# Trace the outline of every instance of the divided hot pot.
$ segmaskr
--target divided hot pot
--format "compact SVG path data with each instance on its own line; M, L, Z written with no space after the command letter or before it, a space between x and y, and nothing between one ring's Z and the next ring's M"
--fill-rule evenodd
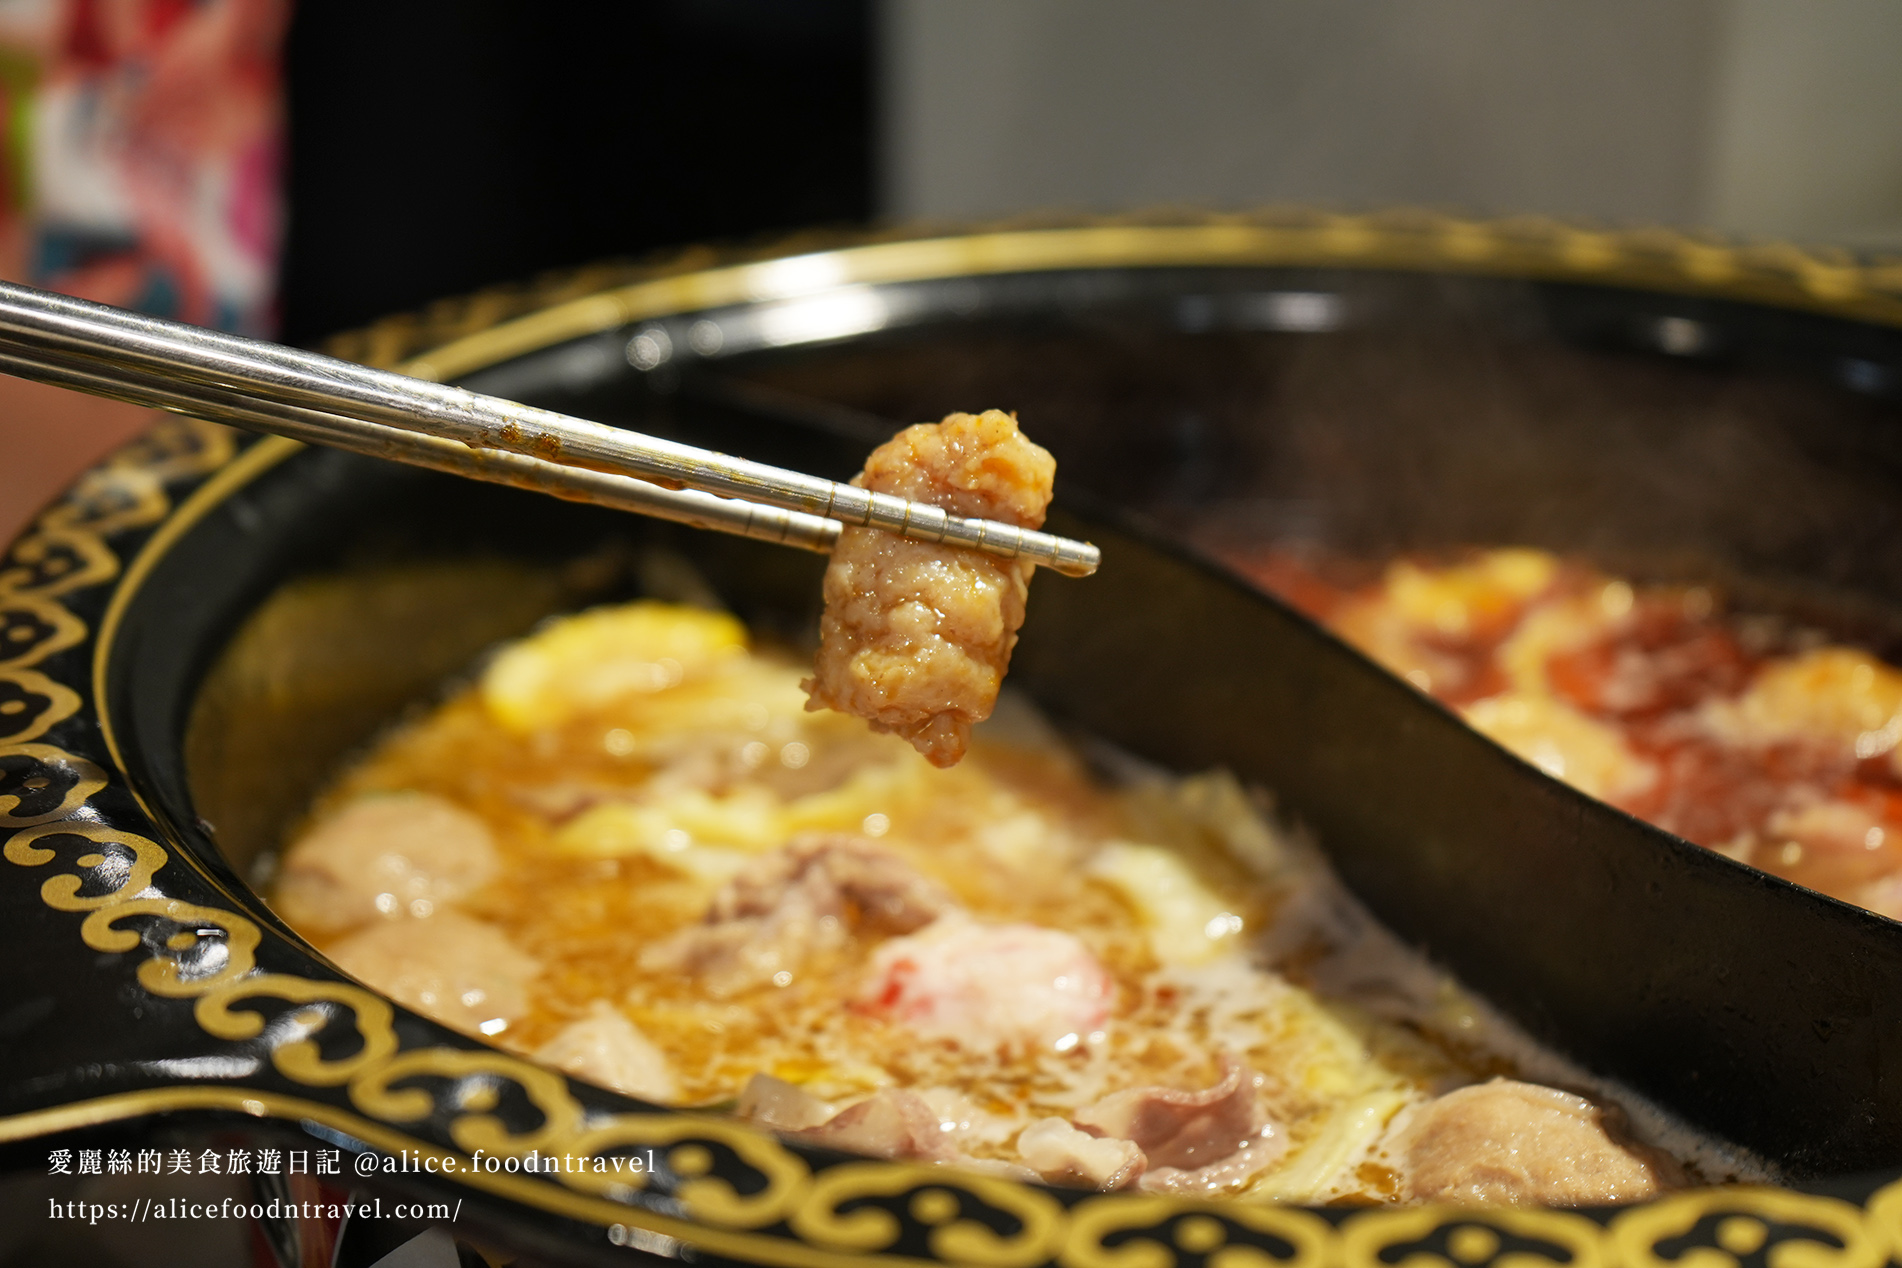
M1776 1163L1793 1188L1692 1190L1624 1211L1311 1210L1061 1190L920 1164L864 1160L793 1145L731 1118L642 1106L411 1014L328 965L259 896L269 859L328 772L393 718L550 613L666 590L681 559L752 625L803 638L815 622L821 559L173 418L89 474L15 542L0 575L0 826L6 835L3 1140L15 1171L44 1171L53 1149L269 1147L335 1163L280 1187L461 1203L456 1233L549 1262L652 1255L791 1265L931 1261L1088 1266L1230 1260L1394 1262L1415 1251L1471 1266L1517 1253L1560 1264L1747 1253L1793 1240L1842 1265L1882 1263L1898 1230L1902 1141L1902 926L1687 844L1551 780L1189 544L1209 531L1304 536L1375 552L1490 541L1536 544L1655 576L1723 582L1825 618L1880 653L1900 648L1902 277L1854 259L1535 223L1295 215L1026 228L793 249L763 258L596 271L395 321L340 342L335 351L525 401L842 478L894 427L960 409L1009 407L1061 463L1055 529L1104 548L1097 578L1040 578L1011 678L1063 723L1172 770L1224 768L1273 795L1380 918L1561 1053ZM621 1157L620 1172L538 1171L537 1159Z

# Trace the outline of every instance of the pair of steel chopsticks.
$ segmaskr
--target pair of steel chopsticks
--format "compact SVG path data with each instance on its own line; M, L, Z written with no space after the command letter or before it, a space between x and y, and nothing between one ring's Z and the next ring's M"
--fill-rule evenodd
M1096 546L995 521L950 515L939 508L313 353L142 315L0 281L0 371L77 390L428 468L821 552L830 550L843 523L1034 562L1073 576L1090 575L1101 560Z

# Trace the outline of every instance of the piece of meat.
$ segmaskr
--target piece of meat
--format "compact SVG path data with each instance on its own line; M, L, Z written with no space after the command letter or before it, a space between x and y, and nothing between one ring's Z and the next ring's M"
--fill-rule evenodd
M1016 1145L1019 1155L1044 1180L1053 1184L1107 1191L1124 1188L1138 1181L1147 1166L1142 1150L1130 1140L1090 1135L1060 1118L1050 1117L1035 1121L1020 1133Z
M951 1087L919 1087L918 1092L938 1117L944 1130L953 1136L961 1150L989 1149L1004 1146L1022 1125L1008 1104L992 1103L1004 1113L993 1113L982 1108L966 1095Z
M535 1059L586 1080L638 1098L664 1103L672 1102L680 1096L677 1079L665 1054L634 1026L624 1014L605 1001L595 1001L588 1015L567 1025L533 1054Z
M1075 1115L1076 1126L1094 1134L1131 1141L1149 1161L1140 1183L1145 1190L1208 1195L1235 1187L1278 1160L1287 1149L1286 1137L1259 1109L1259 1091L1266 1079L1224 1057L1222 1080L1200 1093L1153 1087L1116 1092Z
M887 1088L850 1105L819 1126L791 1133L797 1140L867 1156L948 1162L958 1160L958 1151L936 1112L922 1096L910 1090Z
M817 835L801 838L734 878L718 892L702 922L646 949L640 961L645 969L689 972L699 977L710 993L724 998L777 979L777 975L796 973L815 956L840 950L854 933L893 934L919 929L951 907L949 894L890 851L847 836Z
M847 527L842 532L824 580L825 611L814 676L802 684L810 695L808 709L831 708L867 719L875 730L898 733L940 768L956 764L966 749L971 725L990 716L1024 616L1031 563L908 539L874 529ZM1053 487L1055 464L1050 454L1021 435L1013 416L993 410L980 415L950 414L941 423L913 425L873 452L855 485L940 507L959 516L988 518L1027 528L1041 527Z
M1601 1108L1581 1098L1555 1089L1496 1078L1488 1083L1462 1088L1420 1106L1395 1125L1385 1152L1397 1163L1406 1192L1413 1200L1481 1204L1505 1203L1568 1206L1639 1202L1684 1182L1677 1165L1662 1154L1616 1139Z
M461 1031L494 1036L528 1011L530 986L542 969L536 960L514 946L498 928L450 910L426 920L407 919L367 927L329 948L330 956L340 968L409 1007Z
M837 1112L836 1107L816 1097L794 1084L763 1073L755 1073L743 1088L734 1110L736 1115L782 1131L799 1131L818 1127L831 1120Z
M492 832L480 818L439 796L411 792L363 797L318 824L287 851L276 904L288 922L312 933L340 932L377 919L419 918L491 881L500 867Z
M969 1047L989 1047L1004 1043L1032 1043L1067 1051L1081 1043L1099 1040L1115 995L1114 981L1081 941L1069 933L1027 924L981 925L955 912L916 934L890 940L878 948L855 1005L863 1011L888 1018L925 1037L953 1039Z
M712 922L771 916L783 910L790 897L803 896L814 906L877 933L908 933L930 923L952 904L947 892L893 852L854 837L816 834L799 838L768 858L765 866L739 875L715 896L707 917Z
M795 1085L765 1074L755 1074L743 1089L734 1113L805 1141L854 1152L948 1163L1018 1180L1034 1181L1040 1177L1028 1168L996 1159L972 1157L962 1151L967 1144L999 1141L1005 1133L993 1134L992 1125L971 1122L978 1114L958 1093L944 1087L920 1091L886 1089L840 1110Z

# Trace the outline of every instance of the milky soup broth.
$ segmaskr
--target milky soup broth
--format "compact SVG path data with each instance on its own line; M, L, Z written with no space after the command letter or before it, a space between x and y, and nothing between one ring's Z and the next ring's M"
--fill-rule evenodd
M1630 1138L1602 1102L1522 1081L1539 1077L1484 1007L1360 915L1312 852L1287 839L1228 775L1098 777L1028 706L1009 697L957 766L939 770L908 743L840 713L808 710L800 658L751 641L742 624L722 613L644 602L567 617L500 651L445 703L386 732L322 792L284 854L273 901L345 970L442 1022L638 1097L681 1106L731 1107L782 1130L865 1152L928 1159L1064 1183L1317 1201L1448 1197L1561 1202L1638 1198L1683 1179L1679 1162ZM1488 1171L1462 1161L1491 1151L1516 1162ZM1543 1171L1526 1157L1557 1150Z

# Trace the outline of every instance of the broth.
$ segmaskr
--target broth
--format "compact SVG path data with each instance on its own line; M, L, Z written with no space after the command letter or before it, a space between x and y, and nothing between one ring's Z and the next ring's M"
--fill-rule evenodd
M440 707L390 730L327 787L286 856L273 901L345 969L437 1019L631 1094L685 1106L729 1107L819 1142L1063 1182L1315 1202L1430 1198L1578 1202L1639 1198L1691 1175L1712 1181L1762 1172L1622 1096L1651 1143L1630 1139L1604 1088L1533 1046L1363 915L1313 852L1279 830L1233 779L1217 771L1184 779L1133 768L1109 782L1021 701L1008 697L957 768L937 769L903 740L840 714L807 711L799 661L717 612L643 602L563 619L504 649ZM1586 1091L1598 1102L1516 1081L1527 1077Z
M1890 917L1902 916L1902 670L1787 619L1730 612L1710 587L1632 583L1541 551L1496 548L1453 561L1402 559L1376 570L1341 560L1305 559L1283 550L1233 552L1242 569L1521 756L1586 792L1703 846Z

